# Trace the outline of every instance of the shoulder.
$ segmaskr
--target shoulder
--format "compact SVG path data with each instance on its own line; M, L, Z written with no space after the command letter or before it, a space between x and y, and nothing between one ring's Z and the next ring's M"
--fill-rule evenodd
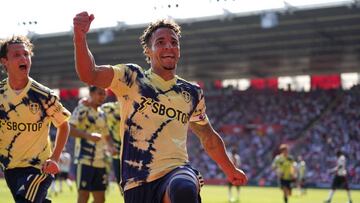
M139 71L143 72L143 68L140 66L136 64L130 63L126 63L128 64L118 64L113 66L113 67L115 70L119 70L123 69L131 71Z
M109 102L105 103L101 105L101 109L106 112L108 112L114 110L116 107L116 103L114 102Z
M82 104L77 104L79 105L74 108L74 112L78 112L76 113L80 114L84 112L86 112L90 110L90 107L88 107Z
M42 95L47 97L51 95L54 96L55 96L54 91L49 88L41 84L34 80L31 80L31 84L30 89Z
M198 97L202 97L203 95L203 91L201 87L197 84L193 82L190 82L182 78L177 76L177 85L181 86L185 91L189 91L192 94L196 94Z

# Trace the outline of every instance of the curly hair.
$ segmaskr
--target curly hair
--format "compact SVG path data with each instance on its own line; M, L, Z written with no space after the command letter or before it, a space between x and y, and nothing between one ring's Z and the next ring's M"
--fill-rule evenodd
M30 53L30 56L33 56L33 51L34 45L33 45L28 37L19 35L20 36L13 36L5 40L1 41L0 42L0 58L6 58L6 57L8 50L8 46L14 44L24 44L28 49Z
M162 28L168 28L174 31L179 38L181 37L181 27L174 21L170 19L161 19L159 20L158 20L149 24L149 25L144 31L140 38L141 44L143 48L143 52L146 58L146 60L149 64L150 62L150 60L148 56L146 56L146 49L150 47L150 40L152 35L157 29Z

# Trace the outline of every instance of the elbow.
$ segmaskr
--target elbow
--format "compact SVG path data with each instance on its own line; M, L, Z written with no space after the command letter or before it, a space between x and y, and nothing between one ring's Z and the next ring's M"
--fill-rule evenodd
M85 83L89 85L92 85L94 80L94 78L91 73L92 72L85 73L87 72L83 72L77 71L77 74L80 80Z

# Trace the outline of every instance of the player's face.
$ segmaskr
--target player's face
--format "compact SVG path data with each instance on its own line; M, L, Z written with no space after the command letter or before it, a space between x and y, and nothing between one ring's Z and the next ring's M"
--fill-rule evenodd
M156 71L162 71L166 70L171 71L176 69L177 64L180 57L180 48L179 39L175 32L168 28L158 28L152 35L150 42L150 46L147 51L147 53L150 59L152 68Z
M99 106L104 103L105 100L107 95L106 92L106 90L99 88L98 88L93 92L92 92L90 96L91 96L91 101L97 106Z
M31 64L31 56L30 52L25 45L26 44L10 44L7 48L7 57L2 59L3 66L4 64L9 78L19 78L17 79L27 78L29 75Z

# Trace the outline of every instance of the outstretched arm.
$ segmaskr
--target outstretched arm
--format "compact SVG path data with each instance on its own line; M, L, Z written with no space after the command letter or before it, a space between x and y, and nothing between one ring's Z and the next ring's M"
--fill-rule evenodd
M216 131L212 127L209 123L204 125L200 125L195 123L190 123L190 127L193 132L199 137L204 148L207 153L220 167L226 175L230 182L235 185L243 185L247 183L247 178L245 174L242 170L237 168L227 155L224 143L222 139Z
M90 28L91 22L95 19L93 14L90 15L86 12L82 12L78 14L73 18L74 31L74 35L75 61L76 70L80 80L90 85L94 85L103 88L107 88L111 83L112 79L114 75L113 70L110 65L97 66L95 62L94 58L91 52L88 47L87 40L87 34Z

